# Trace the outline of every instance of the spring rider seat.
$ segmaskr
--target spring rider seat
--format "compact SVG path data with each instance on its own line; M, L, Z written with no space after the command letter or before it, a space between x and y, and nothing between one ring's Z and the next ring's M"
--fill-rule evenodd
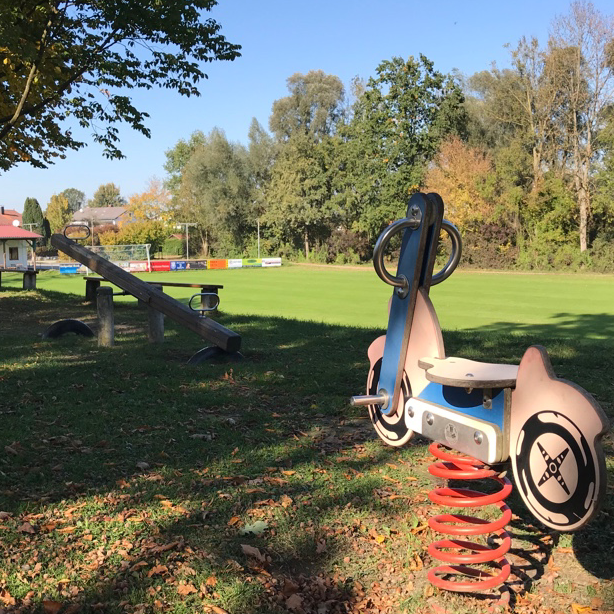
M374 268L381 279L395 288L390 301L387 334L376 339L367 350L370 363L366 395L352 397L351 404L366 406L377 434L390 446L404 446L416 432L434 441L429 449L439 460L428 469L432 475L453 480L492 478L500 487L496 492L487 494L464 488L437 488L428 495L432 502L461 509L496 504L502 512L495 522L460 514L443 514L430 519L431 529L458 538L494 534L486 545L453 538L436 542L428 548L432 557L447 563L429 571L429 581L441 588L462 592L491 589L504 583L512 570L505 556L512 542L505 528L513 515L503 500L511 493L511 482L502 475L505 463L511 463L516 485L527 508L542 524L558 531L573 531L581 528L596 514L606 489L605 460L600 440L608 425L605 414L590 394L574 383L555 377L546 349L534 345L527 349L518 365L484 363L457 357L446 357L441 329L428 293L431 286L447 279L459 263L462 245L459 231L443 218L444 204L439 194L417 194L410 198L406 217L391 224L379 237L374 250ZM392 235L403 232L397 276L389 274L382 259ZM441 229L450 236L453 251L442 271L432 275ZM489 562L497 571L493 574L474 566Z

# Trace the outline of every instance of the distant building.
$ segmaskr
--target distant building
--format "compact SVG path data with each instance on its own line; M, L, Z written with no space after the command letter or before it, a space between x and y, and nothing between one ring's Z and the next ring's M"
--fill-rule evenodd
M14 225L9 225L2 223L0 226L0 266L5 269L8 268L28 268L28 247L35 248L36 240L41 239L42 236Z
M125 207L87 207L73 214L72 223L86 223L89 225L95 225L112 224L120 227L125 223L129 223L135 221L134 214Z
M20 227L22 223L22 214L14 210L10 209L6 209L2 206L0 206L0 225L13 225L14 220L18 220Z

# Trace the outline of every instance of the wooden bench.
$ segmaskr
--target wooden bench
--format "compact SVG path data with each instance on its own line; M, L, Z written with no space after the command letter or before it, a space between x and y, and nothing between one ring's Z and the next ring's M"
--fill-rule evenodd
M196 283L165 281L157 281L146 282L158 286L180 287L189 288L195 288L199 289L199 293L208 293L218 295L219 289L223 289L223 285L204 283ZM104 277L94 276L84 276L86 283L85 297L87 301L93 302L96 301L96 292L102 282L107 281ZM201 309L207 309L217 302L213 297L201 296ZM114 294L123 295L130 295L129 292L124 291Z
M36 289L36 274L38 276L39 270L32 269L28 268L29 269L6 267L2 267L0 270L0 287L1 285L1 276L2 272L13 273L23 273L23 289Z

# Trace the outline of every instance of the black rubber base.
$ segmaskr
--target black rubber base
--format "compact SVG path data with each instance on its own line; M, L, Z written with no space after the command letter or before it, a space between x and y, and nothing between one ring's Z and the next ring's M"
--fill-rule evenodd
M232 352L228 352L216 346L212 346L201 349L197 352L188 360L187 364L192 365L197 365L206 362L238 362L244 358L242 354L238 351Z
M90 338L94 337L94 333L88 325L81 321L74 319L65 319L56 322L48 327L45 331L42 336L43 339L52 339L60 337L68 333L73 333Z

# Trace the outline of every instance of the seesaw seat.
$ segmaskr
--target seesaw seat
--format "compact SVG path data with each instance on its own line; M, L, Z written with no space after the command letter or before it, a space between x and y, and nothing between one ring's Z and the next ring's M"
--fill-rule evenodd
M426 377L429 381L448 386L467 388L502 388L515 387L519 366L513 365L486 363L455 357L449 357L444 359L424 357L418 361L418 366L426 371Z

